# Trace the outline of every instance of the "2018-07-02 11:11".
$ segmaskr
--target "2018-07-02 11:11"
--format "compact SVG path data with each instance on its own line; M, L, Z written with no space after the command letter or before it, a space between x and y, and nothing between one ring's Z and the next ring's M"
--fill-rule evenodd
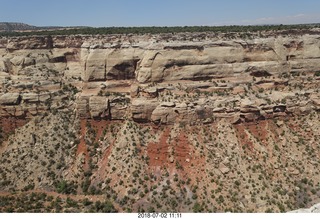
M138 218L165 218L163 219L168 218L182 218L182 213L138 213Z

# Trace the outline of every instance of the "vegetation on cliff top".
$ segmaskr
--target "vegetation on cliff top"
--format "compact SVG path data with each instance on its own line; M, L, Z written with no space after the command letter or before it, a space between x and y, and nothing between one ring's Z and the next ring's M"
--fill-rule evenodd
M0 36L19 36L42 35L75 35L79 34L84 35L93 35L99 34L103 35L112 34L144 34L151 33L149 34L169 33L192 32L246 32L269 31L273 31L298 30L309 30L313 28L319 28L320 24L308 24L288 25L284 25L259 25L239 26L235 25L229 26L180 26L166 27L168 26L160 27L156 26L144 27L105 27L95 28L91 27L77 28L72 29L70 28L66 29L52 30L42 30L26 32L1 32Z

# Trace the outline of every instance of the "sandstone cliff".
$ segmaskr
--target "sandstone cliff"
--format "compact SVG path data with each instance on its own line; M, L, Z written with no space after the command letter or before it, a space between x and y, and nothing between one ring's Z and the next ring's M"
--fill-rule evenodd
M106 195L119 205L120 211L151 209L173 211L281 211L310 206L319 200L319 124L320 98L319 91L320 69L320 30L314 30L308 33L294 32L290 33L274 32L259 33L244 37L240 34L191 33L147 35L69 36L6 37L0 38L0 138L1 178L0 189L5 191L39 189L46 191L56 190L76 194Z
M29 117L49 108L57 108L62 107L65 97L62 93L74 87L74 91L80 91L74 96L77 110L81 117L106 117L110 119L120 119L131 118L137 121L151 121L165 123L173 123L177 121L194 121L226 116L234 118L243 117L249 119L260 117L267 117L277 112L300 113L319 107L319 97L316 91L318 75L314 75L320 68L320 35L316 34L310 35L273 35L262 38L245 39L235 36L232 40L224 36L212 34L143 35L139 36L135 35L89 36L72 36L1 38L0 43L1 56L0 61L0 79L2 86L0 97L1 109L0 116L24 116ZM249 83L259 96L247 93ZM188 95L190 91L199 91L197 97ZM300 86L308 87L300 93ZM273 88L282 90L273 92ZM301 105L302 98L305 102Z

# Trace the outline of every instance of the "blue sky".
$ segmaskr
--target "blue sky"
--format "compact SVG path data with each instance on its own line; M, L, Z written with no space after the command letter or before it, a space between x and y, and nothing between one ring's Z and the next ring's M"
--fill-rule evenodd
M320 0L209 0L0 0L0 21L24 22L31 25L44 26L92 26L96 27L109 26L180 26L203 25L224 25L275 24L314 23L320 23Z

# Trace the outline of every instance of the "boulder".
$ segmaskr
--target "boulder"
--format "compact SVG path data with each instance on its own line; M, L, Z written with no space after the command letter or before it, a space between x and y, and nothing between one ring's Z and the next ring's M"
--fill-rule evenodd
M310 98L313 102L314 105L319 106L320 106L320 96L314 95L313 94Z
M0 58L0 72L8 72L7 64L7 60L2 58Z
M259 111L259 110L256 105L254 101L247 99L243 99L242 101L241 99L240 106L240 110L242 113L246 113L255 112Z
M142 91L146 94L144 95L150 98L156 98L158 95L158 89L155 87L150 87L145 89Z
M174 111L172 107L167 107L159 105L155 109L152 113L151 117L151 121L155 123L168 124L174 124L177 115Z
M130 94L131 98L133 98L138 97L139 91L140 89L138 85L132 84L130 90Z
M109 116L109 102L108 98L101 96L93 96L89 98L89 109L91 117L92 118L105 118Z
M132 102L131 109L132 115L132 119L137 122L147 122L151 120L151 117L152 113L157 106L159 105L158 101L153 99L151 100L150 100L143 98L137 98L139 99L134 99Z
M220 164L219 169L222 174L226 174L229 173L230 169L226 166L224 164Z
M110 106L110 119L115 120L122 120L126 118L128 109L128 104L130 103L130 99L129 98L121 97L117 97L109 100Z
M22 66L22 65L24 61L24 56L14 56L11 60L10 58L10 62L15 66Z
M36 93L24 93L23 92L22 97L23 102L28 103L35 103L39 101L39 95Z
M21 99L21 97L19 93L8 93L0 95L0 105L18 105L20 103Z
M32 66L30 65L35 65L36 64L35 59L28 57L24 57L23 63L23 67Z
M235 124L236 124L240 122L241 122L240 114L239 113L235 113L234 115L230 117L230 123Z

